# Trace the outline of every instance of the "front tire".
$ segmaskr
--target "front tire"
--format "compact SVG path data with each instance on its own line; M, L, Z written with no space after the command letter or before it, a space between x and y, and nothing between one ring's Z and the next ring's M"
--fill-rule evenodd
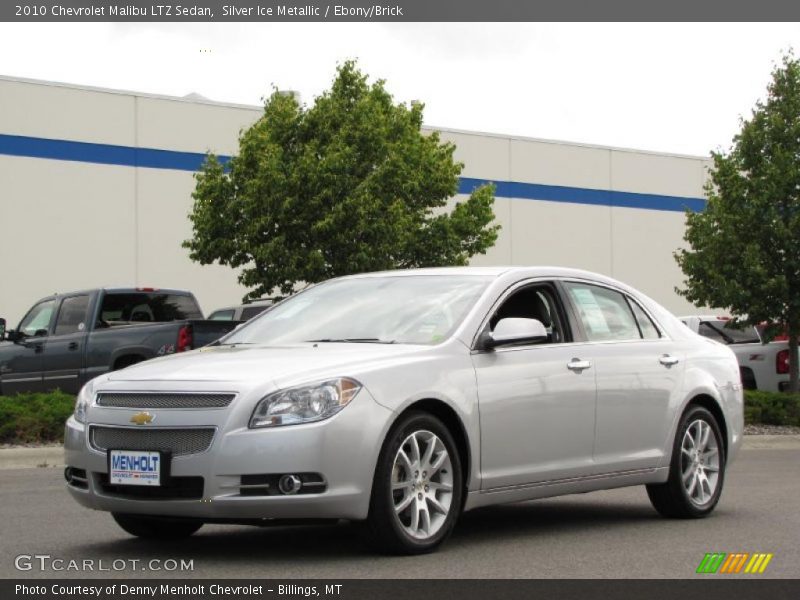
M381 451L375 471L367 528L372 542L382 551L394 554L419 554L432 551L442 543L451 533L462 507L463 483L462 467L456 445L447 427L437 418L427 413L412 412L402 418L391 430Z
M719 500L724 482L725 466L725 455L723 437L715 417L706 408L694 405L689 407L682 417L674 441L668 479L666 483L647 485L647 492L653 506L663 516L671 518L700 518L708 516L714 509Z
M202 522L187 520L178 520L165 518L116 513L112 513L112 517L123 530L134 536L146 539L159 540L175 540L189 537L202 527Z

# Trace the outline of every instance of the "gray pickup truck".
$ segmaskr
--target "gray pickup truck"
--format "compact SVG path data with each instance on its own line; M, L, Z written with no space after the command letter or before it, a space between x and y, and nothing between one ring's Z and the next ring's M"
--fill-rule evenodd
M155 357L193 349L211 343L237 326L237 321L205 321L194 295L185 291L148 288L107 288L81 291L55 295L39 300L25 315L16 330L6 331L5 319L0 319L0 394L7 395L22 392L46 391L57 388L69 393L77 393L85 382L110 370L115 370Z

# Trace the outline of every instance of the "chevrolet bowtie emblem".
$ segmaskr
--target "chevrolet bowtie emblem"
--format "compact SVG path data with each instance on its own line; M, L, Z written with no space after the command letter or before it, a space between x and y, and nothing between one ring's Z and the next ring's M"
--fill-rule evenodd
M155 419L155 415L148 412L140 412L131 417L130 422L139 425L144 425L149 424Z

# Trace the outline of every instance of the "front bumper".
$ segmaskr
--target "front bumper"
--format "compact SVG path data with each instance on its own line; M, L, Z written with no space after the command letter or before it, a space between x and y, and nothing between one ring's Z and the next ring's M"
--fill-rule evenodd
M157 421L163 427L186 426L214 426L216 430L211 446L205 452L172 457L169 479L202 477L202 496L188 499L147 497L147 492L138 487L135 496L103 484L108 471L106 453L92 447L87 437L91 425L123 426L137 410L90 408L88 425L80 424L72 417L67 421L65 435L65 462L68 468L85 470L86 481L79 484L67 483L66 487L74 499L85 507L105 511L214 520L339 518L357 520L367 518L374 468L383 438L391 422L393 413L375 402L366 389L362 389L353 401L334 417L318 423L252 430L241 419L253 409L231 407L230 411L208 410L176 410L159 412ZM269 495L247 495L241 487L243 475L289 474L317 473L322 475L326 484L321 492L283 496L273 490Z

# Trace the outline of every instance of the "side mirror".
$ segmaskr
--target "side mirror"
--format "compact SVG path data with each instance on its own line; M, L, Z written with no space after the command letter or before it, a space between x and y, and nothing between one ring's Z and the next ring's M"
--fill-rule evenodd
M503 318L497 324L493 332L484 334L482 342L484 348L489 349L504 346L518 344L534 344L548 340L548 334L542 322L536 319L520 318Z
M5 339L6 331L6 321L4 318L0 318L0 341L2 341Z

